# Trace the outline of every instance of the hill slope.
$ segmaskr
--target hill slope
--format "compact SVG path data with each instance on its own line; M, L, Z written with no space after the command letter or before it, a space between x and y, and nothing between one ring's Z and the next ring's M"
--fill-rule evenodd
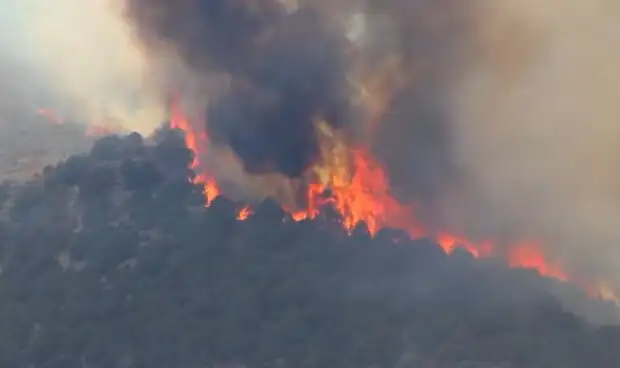
M46 168L40 178L29 183L5 185L1 189L2 219L0 226L0 367L93 368L98 367L141 368L265 367L324 368L394 367L409 368L589 367L612 368L620 365L620 328L595 326L566 311L549 291L550 287L566 287L525 270L511 270L492 260L478 261L463 251L448 255L427 240L411 240L395 230L384 230L371 239L362 225L349 236L329 211L313 221L294 222L274 203L266 200L245 222L235 219L240 205L219 197L205 210L199 186L191 185L190 154L176 132L162 131L150 147L138 135L105 137L96 142L89 154L74 156L55 166Z

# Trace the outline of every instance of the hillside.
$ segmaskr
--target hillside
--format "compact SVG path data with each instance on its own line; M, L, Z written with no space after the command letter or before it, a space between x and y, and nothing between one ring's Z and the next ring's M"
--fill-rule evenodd
M620 327L596 326L565 310L551 291L555 287L580 292L528 270L513 270L494 260L476 260L463 250L447 256L440 247L424 239L411 240L398 231L385 229L372 239L361 224L351 236L344 231L336 215L326 210L318 219L295 222L271 200L261 203L246 221L236 220L241 204L219 197L205 209L200 187L191 183L192 171L188 169L192 157L178 132L162 130L148 146L138 134L98 139L90 152L45 168L41 176L28 182L7 184L1 188L2 218L0 226L0 367L73 368L202 368L207 367L376 368L578 368L587 367L616 368L620 363ZM591 301L603 311L610 306Z

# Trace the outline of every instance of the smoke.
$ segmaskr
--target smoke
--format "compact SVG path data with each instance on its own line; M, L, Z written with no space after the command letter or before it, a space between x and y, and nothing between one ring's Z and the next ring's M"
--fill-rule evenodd
M229 80L227 88L210 97L206 119L213 142L230 146L242 160L247 171L254 173L280 172L297 178L319 155L314 125L316 120L322 120L337 128L344 124L347 109L346 46L344 37L330 28L318 12L306 7L290 12L284 4L274 0L248 2L219 0L176 3L156 0L127 0L127 16L137 24L137 33L146 45L153 47L165 43L173 47L193 70L203 75L225 74Z
M419 200L423 218L433 226L446 227L475 238L493 238L510 242L525 236L540 240L550 258L583 278L612 280L619 285L620 248L615 245L620 239L620 176L615 172L620 155L620 92L618 77L620 54L613 46L618 42L620 6L611 0L577 1L560 0L501 2L491 0L289 1L190 1L174 3L161 0L126 0L126 14L146 50L174 50L196 76L226 76L204 101L209 131L216 143L231 147L248 171L256 173L277 172L296 177L318 157L313 124L317 119L357 134L360 129L388 170L395 188L405 198ZM366 119L359 119L354 90L368 92Z
M0 34L0 76L4 89L0 113L6 118L9 106L23 114L31 113L41 106L57 109L66 118L91 123L121 125L128 129L148 132L164 118L161 91L155 83L151 63L136 45L127 26L120 15L119 3L114 0L97 0L93 1L63 0L51 2L42 0L25 0L17 2L3 2L0 8L4 27L9 30Z
M616 169L620 160L620 92L618 74L620 52L613 47L618 41L620 8L613 0L529 0L509 3L490 0L422 0L258 1L70 0L25 0L0 5L1 22L11 31L0 33L0 117L5 118L48 104L69 117L85 121L116 120L129 129L147 132L164 119L166 92L179 91L194 115L203 117L216 144L233 151L246 171L253 173L280 173L294 178L318 158L318 144L313 125L318 119L346 132L349 140L365 139L386 166L395 190L406 199L419 201L418 213L433 226L451 229L471 237L502 239L507 243L523 236L539 239L551 259L586 279L607 279L620 286L620 247L620 177ZM360 89L370 96L359 104ZM233 177L243 178L245 173L235 168Z
M455 159L466 179L460 183L459 195L466 198L458 209L445 205L447 219L475 231L500 229L513 235L531 234L542 239L549 255L574 273L592 279L602 278L620 286L620 171L620 50L614 47L620 36L620 4L606 0L587 1L559 0L504 2L482 0L477 3L477 21L471 35L469 56L463 59L465 73L454 81L448 107Z

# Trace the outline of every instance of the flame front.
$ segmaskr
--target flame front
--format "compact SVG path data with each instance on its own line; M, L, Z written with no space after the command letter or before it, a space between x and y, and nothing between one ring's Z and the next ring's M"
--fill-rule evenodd
M361 221L366 224L371 235L386 227L404 230L413 238L424 236L434 239L448 254L459 248L467 249L475 258L492 256L495 254L493 241L473 242L464 237L449 232L427 233L416 220L413 214L413 206L402 205L391 195L389 181L382 167L366 148L348 148L342 139L325 124L318 122L317 131L321 144L323 160L313 169L319 179L319 184L310 184L307 195L308 199L308 209L307 216L312 217L316 216L319 206L330 203L343 219L343 226L350 231ZM544 276L551 277L567 282L569 278L561 266L551 263L541 251L542 247L536 241L510 245L506 258L507 263L512 267L534 269ZM325 191L330 191L330 196L326 198L322 196Z
M348 147L344 140L326 124L320 121L316 124L321 150L321 161L309 170L311 176L306 191L306 208L302 210L289 211L295 221L316 217L323 206L330 204L342 219L342 225L346 230L352 231L358 223L365 223L371 235L375 235L379 229L388 227L404 230L412 237L427 236L433 238L448 254L459 248L464 248L476 257L486 257L494 255L494 244L490 241L475 243L464 237L445 232L427 234L418 223L413 215L413 206L402 205L391 195L389 182L384 170L368 150L360 147L354 148ZM177 101L173 101L171 108L170 127L182 130L185 135L185 143L194 154L190 167L197 172L195 182L204 185L205 199L207 206L220 192L215 179L206 172L199 159L208 140L206 132L197 133L181 109ZM540 246L535 242L515 245L509 248L506 261L512 267L530 268L536 270L542 275L556 278L565 281L569 279L565 271L558 265L553 265L542 252ZM241 209L237 215L237 219L244 220L251 216L252 210L249 206Z
M508 258L508 262L510 266L515 267L532 268L538 270L540 274L558 279L564 281L568 281L569 278L561 266L550 262L546 259L540 251L540 245L534 242L529 243L519 244L509 247Z
M315 218L322 207L329 205L341 216L343 227L350 232L360 223L365 223L371 235L375 235L379 230L386 227L400 229L408 233L413 238L425 236L434 239L448 254L459 248L467 249L475 258L497 256L503 257L510 267L536 270L540 275L574 283L589 291L591 295L608 300L620 302L614 293L602 283L585 283L581 280L573 279L560 264L552 262L543 252L540 243L536 241L524 242L508 246L506 254L498 254L493 241L473 242L464 237L446 231L428 234L415 219L412 205L403 205L391 195L389 181L382 167L367 148L359 147L348 147L344 140L326 124L319 121L316 125L321 151L321 160L309 170L305 196L306 200L305 209L288 211L295 222ZM170 127L182 130L185 134L185 142L188 148L195 153L190 167L198 172L194 182L204 185L205 199L207 206L220 192L215 179L207 174L199 159L209 139L205 131L196 134L177 102L171 105ZM254 212L249 205L240 209L237 215L238 220L245 220Z
M446 231L428 234L413 217L413 206L402 205L391 195L388 179L381 165L376 160L368 149L360 147L352 148L347 146L344 140L326 124L319 121L316 125L321 151L321 161L309 170L311 177L306 187L306 201L304 209L288 211L295 222L315 218L323 206L330 205L342 219L342 225L346 230L352 231L358 223L365 223L370 234L374 235L382 228L389 227L404 230L413 238L424 236L434 239L448 254L459 248L467 249L475 258L497 256L493 241L473 242L464 237ZM510 267L536 270L540 275L574 283L582 286L591 296L613 301L620 305L620 299L607 284L600 282L586 282L572 278L561 265L550 261L539 242L533 241L510 245L504 257ZM183 130L185 145L194 153L189 167L195 171L194 183L201 185L204 189L205 202L207 206L221 193L214 176L210 175L199 159L204 156L208 141L207 131L196 131L183 111L177 99L173 99L170 108L170 128ZM85 135L96 136L114 133L117 129L104 125L92 124L86 127ZM57 124L64 124L65 120L54 111L48 108L40 108L35 113ZM249 205L240 209L237 215L237 220L245 220L254 212Z
M247 219L252 213L252 209L250 206L246 206L239 210L239 211L237 215L237 220L241 220L242 221Z
M206 203L208 206L213 199L219 195L220 191L214 178L206 173L200 161L200 157L203 155L202 148L206 147L208 137L205 131L196 133L180 106L178 99L174 98L170 106L170 128L177 129L183 131L186 146L193 154L192 162L190 164L190 168L194 170L197 176L194 179L194 183L202 185L204 192Z
M593 297L612 301L620 305L620 300L608 285L602 282L587 282L571 277L561 265L553 262L543 253L541 244L537 241L523 242L501 248L509 251L499 255L493 241L472 242L466 237L457 235L447 231L428 234L414 217L413 206L401 204L391 195L389 181L382 167L367 148L359 147L349 147L342 138L325 123L318 120L316 124L316 132L320 142L321 160L309 170L305 196L306 200L305 208L288 211L294 221L315 218L322 207L329 205L338 213L342 220L343 227L350 232L360 223L365 223L371 235L375 235L380 229L388 227L403 230L413 238L425 236L434 239L447 254L458 248L467 249L475 258L497 256L502 256L510 267L536 270L540 275L580 285ZM185 144L194 154L189 167L196 172L193 182L203 187L207 207L221 192L214 177L210 175L200 159L205 156L208 138L206 131L202 130L196 131L182 109L177 99L173 99L170 105L169 127L183 131ZM92 136L114 133L115 129L105 125L92 124L86 127L85 134ZM65 120L52 110L47 108L40 108L35 113L57 124L64 124ZM238 220L244 221L254 212L249 205L240 209L237 215ZM374 106L378 110L382 109L378 106Z

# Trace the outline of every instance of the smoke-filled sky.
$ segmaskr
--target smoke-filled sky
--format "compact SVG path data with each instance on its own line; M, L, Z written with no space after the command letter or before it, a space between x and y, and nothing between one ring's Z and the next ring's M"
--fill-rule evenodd
M349 132L356 144L367 138L403 196L424 201L422 216L437 226L446 226L472 236L508 239L527 237L543 239L550 255L574 271L620 283L620 155L620 48L620 4L613 0L531 0L506 2L494 0L387 0L289 1L284 5L276 0L238 1L91 0L25 0L13 2L0 2L3 26L11 31L0 35L0 80L4 86L20 86L20 94L8 93L15 105L32 106L36 88L23 88L25 75L14 70L31 70L29 86L40 85L63 106L82 119L100 118L104 111L119 118L127 127L144 131L159 124L169 82L193 90L184 97L206 109L210 131L219 143L230 145L252 172L276 170L295 176L316 158L312 124L318 119ZM376 75L382 84L371 93L371 111L379 112L372 135L359 137L359 125L369 121L360 117L358 100L351 97L367 75ZM352 19L364 19L365 26L351 26Z
M546 0L545 1L495 2L483 9L474 35L480 51L472 56L466 75L456 83L449 109L459 164L500 223L495 225L518 231L528 230L547 239L553 255L586 273L602 273L620 283L620 247L620 166L620 50L614 46L620 41L620 3L607 0L586 1Z

